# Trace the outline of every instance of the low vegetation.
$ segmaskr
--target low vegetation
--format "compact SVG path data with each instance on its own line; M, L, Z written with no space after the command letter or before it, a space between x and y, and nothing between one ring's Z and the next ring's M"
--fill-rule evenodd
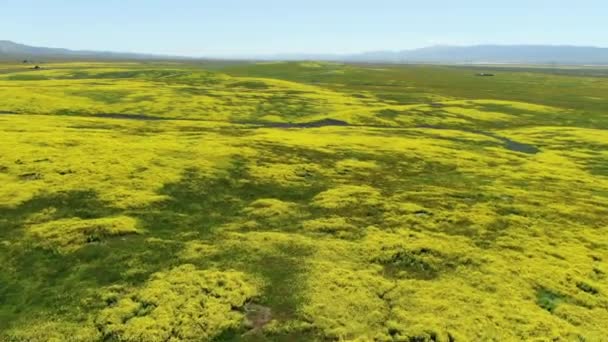
M608 333L608 78L571 73L552 74L546 69L490 69L495 77L477 77L478 69L422 66L363 66L326 63L223 63L183 64L93 63L48 63L39 71L5 63L0 70L0 263L0 340L7 341L419 341L604 340Z

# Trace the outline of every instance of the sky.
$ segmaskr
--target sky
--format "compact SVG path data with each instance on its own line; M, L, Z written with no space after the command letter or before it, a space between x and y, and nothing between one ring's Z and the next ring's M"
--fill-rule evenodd
M524 44L577 45L608 47L608 0L549 1L541 0L425 0L419 1L397 0L215 0L0 0L0 40L9 40L29 45L78 49L148 53L204 57L256 56L288 53L316 53L343 54L383 50L403 50L435 45Z

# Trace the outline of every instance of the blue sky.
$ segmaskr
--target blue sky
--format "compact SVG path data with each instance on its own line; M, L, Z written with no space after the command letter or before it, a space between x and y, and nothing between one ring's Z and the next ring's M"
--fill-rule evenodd
M0 0L0 38L32 45L42 46L199 56L246 56L279 53L350 53L379 50L400 50L439 44L464 45L489 43L506 44L555 44L608 46L608 0L551 1L539 0L462 0L458 1L436 0L408 1L404 0L305 0L299 1L281 0L48 0Z

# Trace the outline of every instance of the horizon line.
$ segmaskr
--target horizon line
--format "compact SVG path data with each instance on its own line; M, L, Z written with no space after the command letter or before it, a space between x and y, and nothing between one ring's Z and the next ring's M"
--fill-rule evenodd
M555 44L523 43L516 43L512 44L502 43L487 43L465 44L435 44L406 49L390 49L390 48L370 50L361 50L357 52L344 52L340 53L334 52L279 52L257 53L241 53L233 54L227 53L194 55L182 54L147 52L124 51L100 49L87 49L64 47L47 46L18 42L14 40L6 39L0 39L0 42L5 42L35 48L42 48L67 50L73 52L88 52L103 53L124 54L145 55L162 57L193 58L191 59L204 58L218 58L222 59L241 58L258 58L282 56L294 57L300 55L306 56L317 55L333 56L337 57L342 56L349 56L363 54L389 52L395 53L413 51L424 49L443 47L450 48L467 48L488 46L497 47L558 47L581 48L608 49L608 46L588 45L578 45L566 43Z

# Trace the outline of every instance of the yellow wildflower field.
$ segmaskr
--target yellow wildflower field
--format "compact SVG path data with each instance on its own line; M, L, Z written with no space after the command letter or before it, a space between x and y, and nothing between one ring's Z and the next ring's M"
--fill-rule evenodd
M452 67L342 65L335 63L54 63L35 71L5 62L0 70L0 341L309 341L603 341L608 334L608 78L550 74L537 69L519 80L520 71L497 71L496 78L475 78L475 70ZM580 84L546 97L538 81ZM604 99L588 104L587 96Z

